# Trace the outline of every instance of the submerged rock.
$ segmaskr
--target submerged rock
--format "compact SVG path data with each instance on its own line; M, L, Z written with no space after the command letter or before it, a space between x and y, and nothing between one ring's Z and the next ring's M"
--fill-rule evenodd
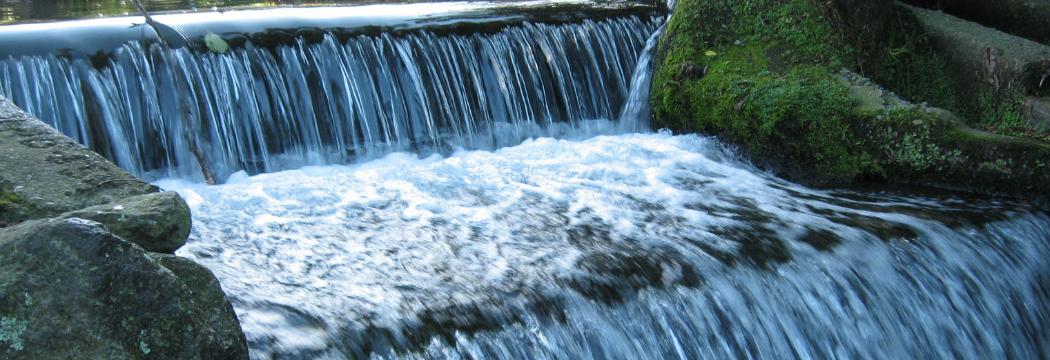
M62 219L78 218L96 221L105 225L110 231L124 239L135 243L149 251L163 253L173 253L185 243L190 231L191 223L190 209L182 198L175 192L160 192L121 199L112 203L85 208L60 215Z
M161 257L159 264L138 246L114 236L98 223L77 219L31 221L5 230L0 235L0 311L3 333L0 337L0 357L7 359L226 359L247 358L243 338L227 307L215 307L217 294L222 294L215 282L180 261ZM175 272L160 264L168 264Z

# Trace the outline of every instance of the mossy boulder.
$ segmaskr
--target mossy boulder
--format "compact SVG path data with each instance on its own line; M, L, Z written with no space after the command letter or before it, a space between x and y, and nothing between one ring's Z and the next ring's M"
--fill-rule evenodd
M114 235L97 223L79 219L27 221L0 232L0 359L247 359L243 337L233 321L216 321L213 317L215 309L229 309L225 307L213 308L214 293L202 292L200 285L215 285L198 279L199 272L183 277L152 258L141 248Z
M758 163L778 170L781 174L794 179L806 179L814 185L847 182L861 175L879 170L871 155L859 149L863 141L850 126L857 117L849 87L837 78L838 68L845 66L854 55L854 49L841 47L847 42L842 29L864 27L841 20L832 23L831 18L861 20L861 15L840 15L839 9L853 9L835 2L785 1L766 0L742 2L697 0L684 0L678 4L660 45L652 90L654 125L678 131L693 131L717 135L740 146ZM702 68L701 76L686 76L681 69Z
M654 125L682 132L698 132L715 135L738 147L758 164L790 179L815 186L844 185L861 181L882 180L1019 196L1046 205L1050 175L1044 169L1048 146L1041 142L994 135L971 129L947 112L907 102L846 69L880 68L880 59L873 55L893 50L886 47L896 30L888 26L899 14L891 1L852 2L848 1L772 0L739 1L680 0L658 49L651 96ZM857 35L854 29L863 29L864 34Z
M0 229L26 220L52 217L89 219L103 223L114 233L151 251L172 253L184 244L190 229L191 215L188 207L182 198L174 193L160 193L158 188L127 173L101 156L78 144L47 125L23 112L6 99L0 96L0 169L4 170L0 175Z
M175 193L166 193L136 178L20 110L0 96L0 192L0 359L247 359L247 345L237 319L212 273L186 259L146 251L172 253L185 243L191 226L190 210L183 199Z
M245 336L241 329L235 312L232 306L221 289L218 279L206 268L188 259L168 254L152 253L148 256L176 275L187 287L193 300L202 311L204 317L200 319L215 332L217 339L227 358L233 359L242 358L248 353Z

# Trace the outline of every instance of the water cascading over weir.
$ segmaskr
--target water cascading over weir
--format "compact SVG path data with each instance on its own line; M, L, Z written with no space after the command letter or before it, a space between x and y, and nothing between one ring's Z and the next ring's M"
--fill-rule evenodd
M345 163L397 151L440 152L460 148L491 148L515 144L531 136L555 136L582 127L611 127L593 120L616 119L626 99L635 64L649 36L659 24L660 6L641 3L598 4L546 2L495 5L458 3L359 7L353 10L299 9L229 15L214 19L197 14L157 16L156 20L198 39L207 33L224 33L235 48L223 54L202 51L203 41L170 51L153 40L153 30L128 18L53 25L8 26L0 35L7 40L0 63L0 94L131 172L149 178L190 175L199 172L197 154L222 178L237 170L259 173L323 163ZM620 124L621 131L641 130L642 124ZM87 38L63 43L80 32L88 32ZM267 19L275 17L285 19L279 24ZM110 43L114 48L97 48Z
M646 119L647 67L667 9L647 3L452 3L276 10L156 16L157 21L178 29L191 41L170 51L154 43L141 18L91 20L58 26L20 25L0 30L0 94L129 170L185 197L195 221L189 242L177 253L212 269L233 303L255 359L600 359L844 358L855 359L960 358L1047 358L1050 353L1050 218L1045 211L1007 200L910 188L815 190L777 178L711 137L648 132ZM224 184L202 185L195 147ZM232 49L218 54L201 42L209 32L222 36Z

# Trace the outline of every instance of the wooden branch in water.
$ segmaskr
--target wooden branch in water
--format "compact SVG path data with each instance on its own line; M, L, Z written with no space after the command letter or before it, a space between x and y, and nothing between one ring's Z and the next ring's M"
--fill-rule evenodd
M183 134L186 138L186 143L189 144L190 150L197 161L197 165L201 166L201 174L204 175L204 181L210 185L215 185L215 175L208 166L208 159L201 150L201 147L197 146L196 139L190 133L191 126L189 126L189 111L184 103L182 107L183 113ZM156 38L160 39L161 45L171 51L171 47L161 33L160 23L154 21L140 0L134 0L134 6L139 8L139 12L142 12L142 16L146 18L146 24L153 29L153 33L156 33ZM173 66L178 66L178 62L168 61ZM165 56L169 53L165 51Z
M200 166L203 175L207 184L210 185L215 185L216 183L214 176L207 164L204 154L198 146L195 140L189 137L188 141L190 149L197 161Z
M156 22L152 18L149 13L140 0L133 0L134 4L144 17L147 25L151 27L157 35L158 39L165 48L170 48L167 42L161 34Z

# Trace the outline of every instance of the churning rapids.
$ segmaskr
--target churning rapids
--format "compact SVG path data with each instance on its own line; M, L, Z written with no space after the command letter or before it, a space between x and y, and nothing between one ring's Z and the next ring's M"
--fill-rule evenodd
M794 185L754 169L709 137L658 134L600 136L584 140L539 139L496 151L459 151L447 157L398 154L354 166L314 167L255 176L236 176L227 184L213 187L172 180L160 184L187 197L196 216L191 242L179 252L213 269L231 296L248 336L254 358L307 358L382 357L425 358L873 358L1045 358L1050 350L1047 315L1050 292L1050 217L1003 202L865 191L817 191Z
M244 45L224 55L125 43L103 64L51 54L0 59L0 93L134 173L156 179L161 187L180 192L192 206L194 223L191 239L178 253L213 269L233 302L255 359L436 358L469 359L653 359L742 358L953 359L1050 358L1050 222L1047 213L1002 200L882 189L812 190L770 176L709 137L645 132L649 66L661 16L628 16L554 24L523 23L480 34L441 34L424 30L343 38L334 35L267 48ZM192 148L195 143L226 184L201 185Z

